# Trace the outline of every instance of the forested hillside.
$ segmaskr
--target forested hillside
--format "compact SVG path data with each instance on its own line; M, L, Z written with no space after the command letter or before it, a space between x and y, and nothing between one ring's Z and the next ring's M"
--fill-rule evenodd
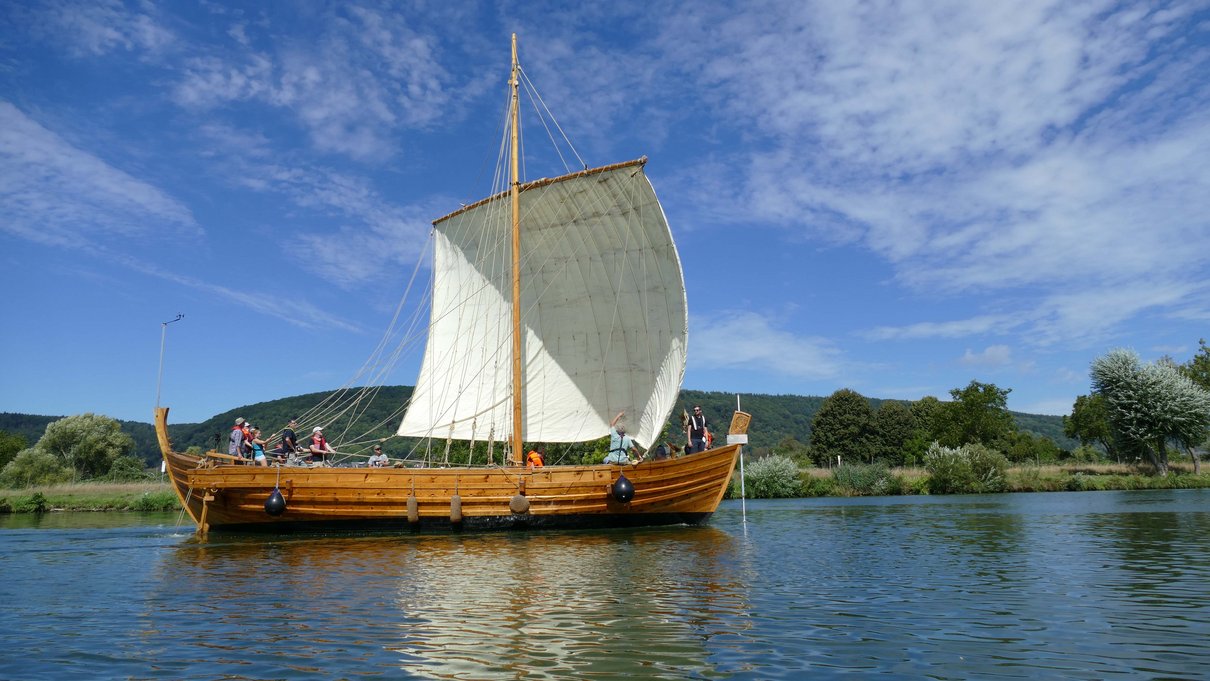
M210 448L222 443L235 418L241 416L258 426L267 434L277 433L291 418L304 417L310 410L333 395L334 391L295 396L233 408L200 423L173 424L170 413L170 436L175 447L182 450L192 446ZM751 446L757 455L788 437L806 444L810 439L811 422L826 398L812 396L740 394L739 406L754 417L749 433ZM411 394L411 386L392 386L379 389L374 400L322 425L328 429L328 435L340 441L369 432L367 438L384 438L393 434L398 424L400 409ZM679 428L681 411L700 403L716 433L725 433L737 399L736 394L684 390L670 420L668 439L675 441ZM1074 449L1079 443L1064 436L1062 417L1011 412L1019 430L1049 438L1064 449ZM47 424L62 417L0 412L0 430L24 436L29 447L43 435ZM153 466L161 459L151 423L121 421L122 430L131 435L136 444L135 454ZM870 399L872 407L877 409L884 400ZM304 418L304 426L316 425Z

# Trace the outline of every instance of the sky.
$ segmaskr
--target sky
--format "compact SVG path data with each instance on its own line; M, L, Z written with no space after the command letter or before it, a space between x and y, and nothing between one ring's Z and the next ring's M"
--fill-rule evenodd
M514 31L523 68L586 164L601 165L643 157L683 258L690 314L686 389L825 396L845 387L878 399L944 398L973 379L1008 389L1010 410L1067 415L1076 396L1090 392L1089 363L1115 347L1185 362L1210 333L1210 2L888 1L617 2L265 2L15 1L0 8L0 411L56 415L91 412L149 422L158 394L176 422L197 422L237 406L342 386L373 352L414 272L424 276L432 220L487 194L495 158ZM387 384L414 384L419 355L401 360ZM527 168L528 179L562 174L562 168Z

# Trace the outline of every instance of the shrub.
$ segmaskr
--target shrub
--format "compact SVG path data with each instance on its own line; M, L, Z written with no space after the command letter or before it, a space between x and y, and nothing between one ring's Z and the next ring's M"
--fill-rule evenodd
M896 483L887 466L881 463L865 465L843 464L834 469L833 476L837 487L845 492L847 496L870 496L890 494L892 489L899 490L902 485Z
M788 457L774 455L751 462L745 469L745 487L748 498L775 498L796 497L800 495L802 487L798 466Z
M146 512L154 512L178 510L180 507L178 500L174 492L170 491L162 491L158 492L148 492L135 499L130 505L130 510Z
M805 474L800 477L801 491L801 495L805 497L823 497L832 496L837 493L835 480L832 476L824 477L819 477L809 474Z
M0 487L15 488L50 485L70 481L74 475L73 470L60 465L58 458L52 454L31 448L22 451L0 471Z
M143 460L129 455L115 457L106 476L107 480L117 482L143 480L148 478Z
M36 492L28 498L18 499L16 506L14 507L14 511L21 513L43 513L49 510L49 503L45 496L40 492Z
M1007 488L1005 473L1008 466L1007 459L1001 454L978 444L970 444L955 448L945 447L934 441L926 455L926 467L929 472L928 490L934 494L1001 492Z

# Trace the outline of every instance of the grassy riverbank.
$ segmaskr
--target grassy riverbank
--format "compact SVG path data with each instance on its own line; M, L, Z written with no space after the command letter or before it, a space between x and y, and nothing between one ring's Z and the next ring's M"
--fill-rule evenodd
M120 483L83 482L40 487L0 490L0 513L60 511L174 511L180 508L177 498L168 483L154 482Z
M1210 466L1203 466L1200 474L1194 474L1192 464L1171 464L1168 476L1160 477L1154 475L1150 467L1119 464L1073 464L1063 465L1034 465L1009 468L1005 474L1005 492L1089 491L1210 488ZM886 472L872 486L858 482L848 484L837 478L833 469L810 468L801 472L803 496L811 497L834 496L867 496L928 494L929 472L923 468L902 468L882 469ZM733 490L732 496L738 496L738 490Z
M181 507L169 484L157 482L117 483L85 482L32 488L0 490L0 513L16 513L58 511L176 511ZM1015 467L1007 471L1007 492L1018 492L1210 488L1210 464L1199 474L1193 474L1191 465L1173 464L1168 476L1156 477L1146 469L1134 466L1109 464L1073 464ZM882 481L877 490L858 489L840 483L830 469L811 468L801 472L803 497L927 494L928 472L922 468L899 468L890 470L890 482ZM738 475L733 481L732 497L738 497Z

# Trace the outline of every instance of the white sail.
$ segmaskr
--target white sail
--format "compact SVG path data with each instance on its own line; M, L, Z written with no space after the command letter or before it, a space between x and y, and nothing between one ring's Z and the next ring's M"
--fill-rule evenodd
M592 440L607 434L612 417L622 410L629 433L643 447L654 442L675 403L684 374L687 333L687 310L681 266L664 213L639 160L523 185L521 195L523 372L523 437L526 441L573 442ZM399 435L505 440L511 434L510 203L503 193L436 221L431 322L424 360L411 403L398 431Z

